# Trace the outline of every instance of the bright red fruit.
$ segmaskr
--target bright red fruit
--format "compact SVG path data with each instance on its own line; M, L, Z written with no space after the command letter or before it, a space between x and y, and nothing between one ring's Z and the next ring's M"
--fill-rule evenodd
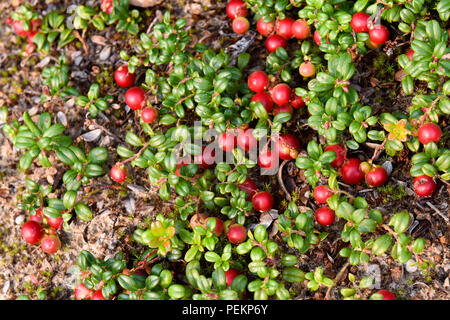
M309 62L303 62L299 67L299 73L304 77L310 77L314 75L315 73L315 68L313 64Z
M256 101L257 101L261 102L268 113L272 111L273 107L273 102L271 97L268 93L264 92L261 92L257 93L252 97L251 102Z
M337 169L338 168L343 164L346 159L347 152L346 151L344 147L340 145L330 145L325 148L324 152L329 151L334 151L336 154L336 158L330 164L333 168Z
M93 290L86 288L84 284L82 283L76 287L74 291L75 299L78 300L88 300L92 294L93 292Z
M125 166L116 164L112 167L110 172L111 178L114 181L120 183L125 181L127 177L127 172Z
M383 300L396 300L396 299L395 295L391 292L387 290L381 289L383 290L379 290L377 293L381 294L383 297L382 301Z
M325 226L330 225L334 222L335 218L335 214L334 211L327 207L321 207L315 211L315 217L318 223Z
M208 148L207 149L204 145L202 148L202 153L194 157L194 163L198 164L200 166L205 169L213 167L215 163L215 149L210 147Z
M412 61L413 59L414 50L410 49L412 50L409 50L406 54L406 55L409 59L410 60Z
M442 132L439 126L434 123L429 122L431 123L426 123L421 126L418 131L418 138L421 143L425 145L429 143L429 142L433 142L437 143L441 137L442 133Z
M262 191L257 193L252 197L252 200L253 206L256 211L264 212L269 210L272 209L273 203L273 198L271 194L266 191Z
M275 34L273 34L268 37L265 42L265 46L268 52L270 53L275 52L278 47L282 47L286 49L287 45L287 43L286 39L279 35Z
M257 145L257 141L255 137L253 135L253 129L248 129L244 130L240 130L240 131L237 138L237 143L239 147L246 151L254 150L255 149Z
M286 105L278 107L273 110L273 115L275 116L280 113L290 113L292 115L294 111L291 105L290 104L286 104Z
M291 103L292 107L296 109L301 108L305 106L305 103L302 97L295 94L295 91L292 91L290 101L290 105Z
M240 273L238 270L230 267L226 272L225 270L226 282L227 286L230 286L232 283L235 277L236 277L241 274Z
M244 17L246 16L248 11L246 6L244 2L241 0L232 0L230 1L229 1L226 8L226 12L228 17L233 20L238 17Z
M32 44L34 40L34 38L38 32L36 30L35 32L31 32L27 35L27 39L29 40L27 40L29 44Z
M333 194L333 192L327 187L323 185L318 185L314 190L313 195L317 203L326 203L328 198L332 196Z
M248 85L249 89L256 93L258 93L264 91L267 87L269 83L269 79L265 72L261 71L254 71L248 78Z
M244 17L238 17L232 21L232 28L235 33L239 34L243 34L249 30L250 24L248 20Z
M33 221L38 223L42 223L43 221L43 217L42 210L43 209L40 208L36 209L36 214L34 215L30 214L29 219L29 221Z
M360 184L364 179L364 174L360 169L360 165L361 161L357 158L349 158L343 165L341 169L342 177L345 183L350 184Z
M375 25L369 32L369 37L372 42L376 44L382 44L386 42L388 40L389 36L389 30L383 25Z
M24 29L23 22L22 20L14 20L12 23L14 30L15 31L17 35L22 36L26 36L29 34L30 30L27 31Z
M221 149L226 152L231 151L236 147L237 143L237 137L231 132L225 132L220 135L218 140L218 144Z
M276 153L271 151L272 150L267 150L267 151L260 153L260 155L258 157L258 165L262 168L268 169L272 169L278 164L277 159L278 158Z
M102 11L108 13L106 14L111 14L113 12L114 6L113 0L102 0L101 3L101 9Z
M375 166L377 167L373 167L370 171L366 173L365 178L366 183L371 187L377 187L381 186L387 181L388 177L388 175L384 167L380 166Z
M274 29L275 25L275 22L273 21L268 22L264 22L262 18L260 18L257 23L257 30L260 34L264 36L268 36Z
M52 227L56 229L58 229L62 228L63 224L64 221L62 217L60 217L56 218L46 217L47 223Z
M102 290L100 289L96 291L95 291L91 298L91 300L112 300L113 298L111 295L110 299L105 299L102 293Z
M321 37L318 31L316 30L315 29L314 36L315 37L313 37L316 44L320 46L321 44ZM330 43L328 38L328 34L327 36L327 40L326 43L328 44Z
M292 30L292 26L294 22L294 20L290 18L287 18L277 21L276 26L276 34L277 34L288 40L293 37Z
M216 219L216 225L214 231L214 233L218 236L219 236L223 233L224 227L223 221L221 219L214 217ZM214 218L212 217L210 217L206 219L204 227L205 227L206 230L206 223L207 223L209 219Z
M126 104L133 110L137 110L141 109L144 103L145 99L145 95L146 93L144 89L140 87L132 87L126 92L125 97Z
M245 228L241 225L237 224L234 224L229 227L227 236L228 236L229 241L234 244L239 244L245 241L247 237L247 232Z
M414 190L418 196L422 197L426 197L430 196L435 192L436 188L436 184L432 178L427 175L423 175L415 178L413 182Z
M294 135L290 134L284 134L279 137L278 141L276 141L274 150L276 155L277 153L279 157L284 160L289 160L297 158L298 154L300 150L300 142Z
M115 71L114 76L116 83L121 87L127 88L132 86L135 82L136 77L134 73L129 73L129 71L127 65L122 65Z
M278 105L284 105L288 103L291 95L291 89L288 84L282 83L277 85L272 89L271 94L272 101Z
M60 249L61 245L60 239L55 235L51 234L52 235L45 236L41 241L41 247L43 251L50 254L54 254L56 252Z
M294 37L300 40L302 40L308 38L310 35L310 28L306 21L301 19L297 19L292 25L292 33Z
M31 244L35 244L39 243L44 235L44 231L41 225L38 223L34 221L29 221L24 223L21 230L22 238L27 242Z
M358 33L363 32L367 32L369 31L368 24L368 20L370 17L369 15L363 12L358 12L353 15L353 16L350 24L353 30Z
M141 112L141 117L144 123L151 123L156 119L158 115L158 111L156 109L149 107L145 107Z
M254 195L258 190L257 186L254 181L247 177L245 181L241 184L238 184L239 189L242 190L247 191L248 195L247 197L247 201L251 200L252 199Z

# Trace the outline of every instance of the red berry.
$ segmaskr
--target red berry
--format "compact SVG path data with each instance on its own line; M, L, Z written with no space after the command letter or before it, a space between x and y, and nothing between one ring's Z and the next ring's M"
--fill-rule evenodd
M441 138L442 132L439 126L434 123L429 122L431 123L426 123L421 126L418 131L418 138L421 143L425 145L429 143L429 142L433 142L437 143L440 139Z
M226 152L231 151L236 147L237 141L237 137L231 132L225 132L220 135L218 140L218 144L221 149Z
M47 236L43 237L41 243L41 247L43 251L50 254L54 254L56 252L60 249L61 245L60 239L55 235L52 234Z
M191 163L191 159L187 157L186 157L182 159L181 159L179 163L177 165L177 169L176 167L175 174L179 176L180 176L180 170L179 172L180 167L187 165Z
M352 19L350 24L353 30L357 33L364 32L368 32L369 30L368 25L368 21L370 17L369 15L363 12L358 12L353 15Z
M39 208L37 209L36 210L35 215L30 214L29 219L29 221L33 221L38 223L42 223L43 221L43 217L42 210L43 209Z
M126 92L125 97L126 104L133 110L137 110L141 109L144 103L145 99L145 95L146 93L144 89L140 87L132 87Z
M344 147L340 145L330 145L326 147L324 151L334 151L336 154L336 158L330 164L333 168L337 169L338 168L343 164L346 159L346 155L347 153Z
M277 158L278 158L276 153L275 153L270 150L265 151L267 152L262 152L258 157L258 164L261 168L270 169L274 169L275 167L278 163Z
M248 129L244 130L240 130L240 131L237 138L237 143L239 147L246 151L254 150L255 149L257 145L257 141L255 137L253 135L253 129Z
M235 33L239 34L243 34L249 30L250 24L248 20L244 17L238 17L232 21L232 28Z
M382 44L386 42L388 40L389 36L389 30L383 25L376 25L371 28L369 32L369 37L372 42L376 44Z
M284 18L286 19L279 20L277 21L276 26L276 34L277 34L288 40L293 37L292 30L292 26L294 22L294 20L290 18Z
M343 165L341 169L342 175L342 177L345 183L350 184L360 184L364 179L364 174L360 169L360 165L361 161L357 158L349 158Z
M29 44L32 44L34 40L34 38L38 32L36 30L35 32L31 32L27 35L27 39L29 40L27 40Z
M273 107L273 102L271 97L268 93L264 92L261 92L257 93L252 97L251 102L256 101L257 101L261 102L268 113L272 111Z
M423 175L415 178L413 182L414 190L418 196L422 197L426 197L430 196L435 192L436 188L436 184L432 178L427 175Z
M242 190L247 191L248 195L247 197L247 201L251 200L254 195L258 190L257 186L254 181L247 177L245 181L241 184L238 184L239 189Z
M239 224L234 224L229 227L227 236L228 236L229 241L234 244L239 244L245 241L247 237L247 233L246 228Z
M300 40L302 40L308 38L310 35L310 27L305 20L297 19L292 25L292 33L294 37Z
M46 216L47 223L52 227L56 229L58 229L62 228L64 221L62 217L55 218L47 217Z
M112 167L110 172L111 178L114 181L119 183L124 182L127 178L127 172L125 166L116 164Z
M315 29L314 36L315 37L313 37L316 44L319 46L321 45L321 37L318 31L316 30ZM328 34L327 36L327 40L326 43L328 44L330 43L328 38Z
M303 62L299 67L299 73L304 77L310 77L314 75L315 73L315 68L313 64L309 62Z
M264 36L268 36L274 29L275 25L275 22L274 21L266 22L263 21L263 18L260 18L257 23L257 30L260 34Z
M327 187L323 185L318 185L314 190L313 195L317 203L326 203L328 198L332 196L333 194L333 192Z
M145 107L141 112L141 117L144 123L152 123L158 116L158 112L156 109L149 107Z
M127 88L132 86L135 82L136 77L134 73L129 73L129 71L127 65L122 65L124 66L121 66L115 71L114 76L116 83L121 87Z
M321 207L315 211L315 217L318 223L325 226L330 225L334 222L335 218L335 214L334 211L327 207Z
M365 178L366 183L371 187L377 187L381 186L387 181L388 177L388 175L384 167L380 166L375 166L377 167L373 167L370 171L366 173Z
M278 107L273 110L273 115L275 116L280 113L290 113L292 115L294 111L291 105L290 104L286 104L286 105Z
M296 95L294 89L291 94L290 103L292 106L292 107L296 109L301 108L305 106L305 103L302 97Z
M111 14L113 12L114 6L113 0L102 0L101 3L101 9L102 11L108 13L106 14Z
M44 235L44 230L40 224L34 221L27 221L29 222L25 222L21 229L22 237L25 241L31 244L35 244L39 243Z
M412 61L413 59L414 50L410 49L406 54L406 55L409 59L410 60Z
M283 160L289 160L297 158L298 154L300 150L300 142L294 135L290 134L284 134L279 137L279 138L275 143L274 152Z
M100 289L96 291L94 291L96 292L92 295L91 300L112 300L113 298L111 295L110 299L105 299L102 293L102 290Z
M391 292L387 290L381 289L383 290L379 290L377 293L381 294L383 296L382 300L396 300L396 299L395 295Z
M22 36L26 36L29 34L30 30L27 31L24 29L23 22L22 20L14 20L12 24L15 32L16 32L17 35Z
M202 153L194 157L194 163L198 164L200 166L205 169L213 167L215 163L215 149L210 147L207 147L203 146L202 149Z
M74 291L75 299L78 300L88 300L92 294L93 292L93 290L86 288L84 284L82 283L76 287Z
M256 211L264 212L269 210L272 209L273 203L273 198L271 194L266 191L262 191L257 193L252 197L252 200L253 206Z
M9 25L13 23L13 19L10 17L9 16L6 20L6 24L7 24Z
M218 236L219 236L223 233L224 227L223 221L221 219L214 217L211 217L207 218L204 226L206 230L206 225L209 219L214 218L216 221L216 225L214 231L214 233Z
M229 1L226 8L226 12L228 17L233 20L238 17L245 17L247 14L247 8L245 4L242 0L233 0Z
M265 46L268 52L270 53L275 52L278 47L282 47L286 49L287 45L287 43L286 39L277 34L273 34L268 37L265 42Z
M271 93L271 97L274 103L278 105L284 105L288 103L291 95L291 89L288 84L282 83L277 85L272 89Z
M256 93L264 91L267 87L269 83L269 79L265 72L261 71L254 71L248 78L248 85L249 89Z
M230 267L226 272L225 270L226 282L227 286L231 286L232 283L235 277L236 277L241 274L240 273L238 270Z

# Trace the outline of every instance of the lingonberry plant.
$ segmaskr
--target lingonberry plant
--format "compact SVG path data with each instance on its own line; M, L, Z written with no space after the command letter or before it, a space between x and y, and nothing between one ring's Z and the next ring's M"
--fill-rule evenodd
M63 11L47 11L41 18L31 5L19 6L9 21L18 37L28 37L37 49L34 56L60 52L40 73L40 101L46 106L39 112L0 107L0 124L16 149L22 150L18 168L29 175L37 166L61 170L61 183L54 183L55 189L37 179L25 178L25 189L18 197L18 207L29 217L20 230L24 241L54 255L62 246L59 232L69 232L69 223L93 220L95 209L84 200L105 187L121 196L136 183L146 183L159 198L150 198L158 212L131 229L126 246L133 246L132 257L121 251L106 261L83 249L78 258L78 282L74 289L75 300L141 300L292 299L301 295L303 290L323 292L329 300L331 290L338 286L343 299L395 299L395 295L385 288L368 294L359 289L373 287L374 277L363 277L357 282L354 274L348 273L349 287L341 287L342 274L349 265L356 266L390 257L399 265L412 262L425 271L431 263L426 259L427 240L413 232L413 216L406 200L387 211L377 206L377 198L384 185L392 186L401 176L416 193L408 196L427 200L438 192L445 197L444 184L450 179L450 150L448 149L448 114L450 114L448 1L230 0L221 14L227 18L230 35L244 42L251 38L249 47L235 51L209 45L208 35L200 41L190 19L176 18L177 10L163 3L169 10L148 19L153 12L132 8L128 0L102 0L100 6L73 5L69 19ZM91 53L85 38L101 34L104 37L113 26L120 35L115 40L108 72L115 81L100 81L97 75L80 85L71 77L74 66L70 52L78 46L85 56ZM85 118L83 128L94 124L116 141L102 140L101 143L78 139L73 124L51 114L67 103ZM398 89L386 89L397 103L383 102L385 88L396 87L393 79L375 79L365 61L385 54L397 69ZM339 264L338 254L347 261L334 279L329 271ZM330 257L328 246L336 249L336 256ZM364 198L365 191L378 195ZM108 127L113 119L119 125Z

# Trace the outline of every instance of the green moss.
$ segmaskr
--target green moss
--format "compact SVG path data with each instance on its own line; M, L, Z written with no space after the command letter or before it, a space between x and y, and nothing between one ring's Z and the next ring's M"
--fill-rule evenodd
M384 204L388 203L392 201L397 201L401 199L407 195L403 186L386 185L377 188L377 191L384 196L382 200Z

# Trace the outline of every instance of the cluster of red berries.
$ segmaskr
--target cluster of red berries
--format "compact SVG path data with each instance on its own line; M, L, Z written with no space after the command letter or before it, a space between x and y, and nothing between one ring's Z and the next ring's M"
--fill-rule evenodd
M350 24L354 32L358 33L365 32L369 32L369 38L367 41L367 45L372 48L378 48L388 40L389 36L389 30L385 26L380 24L374 25L370 19L369 15L363 12L356 12L353 16Z
M41 19L34 19L30 21L30 25L29 30L25 30L24 25L24 21L20 20L14 20L10 17L6 18L6 23L13 26L13 28L17 35L24 37L26 36L28 39L28 43L32 45L35 35L39 32L42 21Z
M29 221L25 222L22 227L21 231L22 237L27 243L33 244L39 244L44 252L51 254L53 254L59 250L61 246L60 240L56 234L56 230L60 229L63 224L63 217L55 218L45 217L46 222L50 227L47 231L47 235L42 225L44 222L44 217L42 213L42 209L38 208L35 215L30 215Z

